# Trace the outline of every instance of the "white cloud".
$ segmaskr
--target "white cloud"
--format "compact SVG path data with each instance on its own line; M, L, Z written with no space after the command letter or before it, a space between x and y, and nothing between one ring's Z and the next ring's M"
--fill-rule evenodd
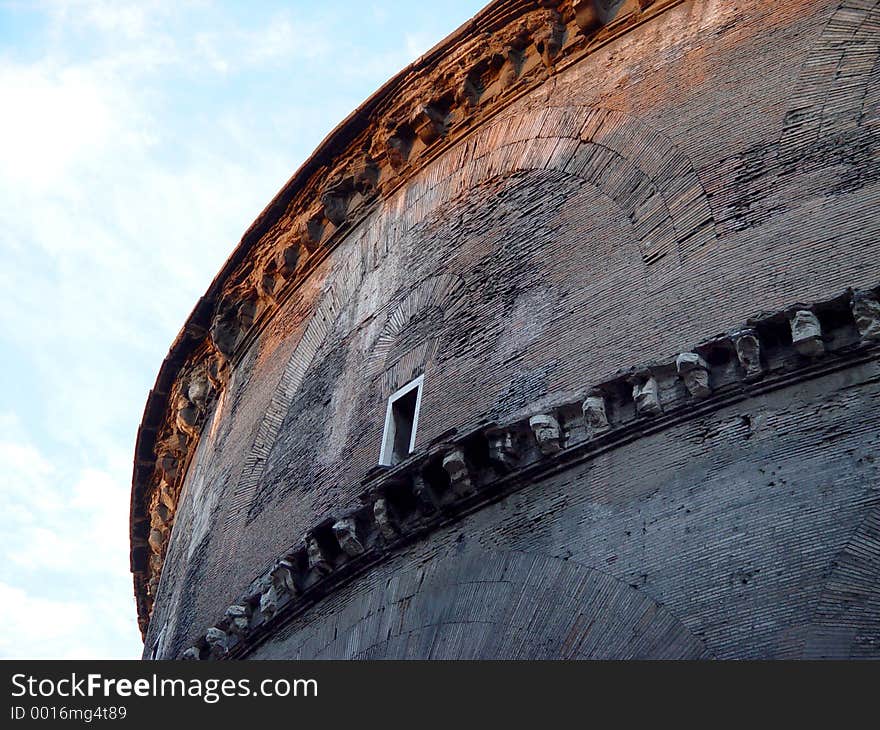
M188 0L43 0L40 4L50 25L55 33L69 34L78 31L91 31L127 42L137 40L161 30L183 7L205 4Z
M101 1L93 1L67 4L67 10L77 14L81 20L106 33L120 34L129 39L142 38L148 30L148 10L145 3L130 4L113 0L109 2L105 0Z
M4 605L4 631L0 633L0 658L80 658L83 647L76 646L83 636L90 617L89 607L82 602L67 602L35 597L24 590L0 581L0 605Z
M0 634L0 659L135 659L140 655L139 647L136 642L121 643L117 637L136 630L133 620L120 619L116 605L106 602L108 595L102 591L92 592L87 585L81 590L79 599L61 600L39 596L28 590L8 585L0 579L0 605L11 610L4 611L4 629Z
M4 291L4 307L0 308L0 341L10 383L20 384L0 393L0 508L5 516L0 552L0 605L4 605L4 622L0 629L0 657L136 657L141 652L128 561L128 536L131 452L147 389L174 334L243 231L287 175L289 164L268 145L259 150L249 121L228 112L226 124L196 126L198 133L186 140L164 104L162 65L151 61L157 44L169 44L168 38L151 39L143 33L150 18L121 13L102 3L83 3L80 24L132 38L132 44L71 63L59 49L33 63L0 61L0 95L6 103L0 119L0 290Z
M3 542L0 546L0 605L4 606L4 624L0 636L0 657L36 658L102 656L136 657L140 649L130 591L131 581L127 563L128 488L122 464L111 464L114 473L93 468L69 471L55 467L35 445L27 441L18 418L8 413L0 414L0 469L5 481L0 492L0 509L4 516Z
M339 49L327 27L319 22L303 17L293 17L288 11L271 17L255 28L243 28L231 25L215 27L195 34L193 61L206 63L208 67L219 73L239 72L249 67L278 67L304 61L327 61L337 54Z
M74 71L64 71L52 77L35 68L13 68L0 66L0 96L4 101L4 111L0 116L0 170L9 183L42 186L57 180L73 163L94 152L104 141L111 128L111 104L101 89L84 74Z

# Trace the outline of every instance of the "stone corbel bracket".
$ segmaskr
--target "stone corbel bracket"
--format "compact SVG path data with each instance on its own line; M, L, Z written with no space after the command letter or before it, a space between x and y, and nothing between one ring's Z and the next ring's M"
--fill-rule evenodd
M176 338L149 395L136 444L131 513L131 564L141 632L146 630L158 586L176 500L206 415L229 372L283 303L299 291L301 285L352 228L411 177L465 135L556 72L683 0L498 0L388 82L337 127L272 200L247 231ZM213 392L193 411L188 404L187 377L199 367L212 371ZM163 489L173 497L165 504L170 513L155 517L158 493Z
M181 655L188 659L243 658L276 630L316 604L321 598L411 543L534 482L640 438L748 398L880 357L880 287L871 290L847 291L834 299L754 317L744 326L716 336L666 361L635 367L584 390L584 397L548 408L508 423L491 423L433 444L394 467L376 467L367 477L357 505L319 521L293 548L277 558L215 625Z

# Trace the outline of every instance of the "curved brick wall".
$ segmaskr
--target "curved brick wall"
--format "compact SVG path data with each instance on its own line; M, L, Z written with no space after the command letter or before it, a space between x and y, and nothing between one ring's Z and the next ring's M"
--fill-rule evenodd
M642 5L655 13L548 76L459 135L343 233L338 243L228 359L228 377L207 414L185 467L146 638L146 655L179 656L195 644L206 655L205 634L233 604L259 615L259 577L311 530L362 504L375 479L388 395L418 375L425 374L415 454L426 453L489 422L506 424L553 411L564 425L563 447L574 442L563 404L582 401L589 388L635 366L667 361L759 314L826 300L880 284L880 2L811 0L786 2L695 0ZM413 536L282 620L239 643L238 655L260 657L718 657L876 656L880 653L879 368L864 328L845 303L820 310L826 354L841 362L805 376L798 359L779 357L787 376L700 413L694 399L657 369L663 403L685 398L679 421L630 436L585 462L567 462L521 481L516 489ZM759 327L765 371L775 373L769 352L794 345L779 323ZM706 353L714 384L737 360ZM649 12L633 0L618 12Z

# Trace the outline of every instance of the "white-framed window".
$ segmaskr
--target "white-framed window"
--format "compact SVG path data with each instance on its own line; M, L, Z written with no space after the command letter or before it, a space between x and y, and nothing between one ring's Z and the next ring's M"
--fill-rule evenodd
M164 640L167 627L164 623L158 635L153 644L150 654L150 660L155 660L161 658L161 653L164 649Z
M398 463L407 457L414 447L424 379L423 374L391 395L388 401L379 463L388 466Z

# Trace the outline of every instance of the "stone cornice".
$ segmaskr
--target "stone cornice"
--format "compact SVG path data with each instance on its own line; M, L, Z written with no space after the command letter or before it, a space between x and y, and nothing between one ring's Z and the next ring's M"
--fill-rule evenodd
M585 389L576 401L567 400L509 422L488 424L434 443L393 468L378 467L366 477L359 505L320 520L266 569L183 657L193 659L241 658L335 589L396 554L410 544L519 489L639 439L747 399L880 358L880 287L869 291L848 290L837 297L812 304L796 304L775 313L759 315L740 327L709 339L667 361L639 365Z
M196 306L173 343L149 395L137 437L134 462L130 522L132 572L140 627L146 632L184 477L206 419L228 378L228 372L284 301L293 296L319 263L372 210L450 146L556 72L684 0L497 0L388 82L332 131L253 223Z

